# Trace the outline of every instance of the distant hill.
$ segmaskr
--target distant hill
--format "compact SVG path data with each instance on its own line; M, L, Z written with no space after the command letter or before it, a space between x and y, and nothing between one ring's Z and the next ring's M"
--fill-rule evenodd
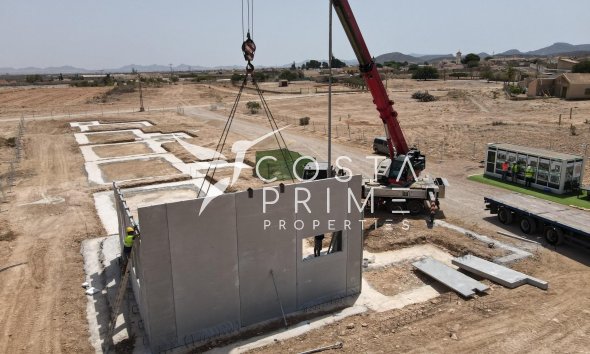
M375 61L380 64L391 61L404 62L406 61L410 63L416 63L425 61L418 58L410 55L408 55L398 52L394 52L392 53L388 53L380 55L376 57L375 56Z
M8 74L13 75L42 74L56 75L60 74L80 74L105 73L131 73L133 69L139 72L166 72L171 70L170 66L154 64L150 65L140 65L130 64L118 68L98 69L89 69L67 66L41 68L35 67L16 68L4 67L0 68L0 75ZM176 66L172 66L172 71L197 71L218 69L231 69L238 68L238 66L206 67L202 66L192 66L184 64L181 64Z
M575 53L586 52L590 52L590 44L586 44L574 45L568 43L562 42L558 42L546 47L531 51L526 52L522 52L516 49L513 49L497 54L499 56L517 55L530 56L544 56L561 55L565 55Z
M100 69L88 69L69 66L65 66L41 68L36 67L16 68L5 67L0 69L0 75L6 74L13 75L40 74L73 74L77 73L81 74L94 73L130 73L134 69L140 72L165 72L170 70L170 66L157 64L147 65L140 65L130 64L118 68ZM555 56L560 55L581 56L590 54L590 44L584 44L574 45L563 42L557 42L547 47L527 52L522 52L517 49L511 49L501 53L495 54L495 56ZM406 54L399 52L392 52L380 55L375 58L376 62L382 64L389 61L406 62L419 64L424 62L435 63L444 60L454 60L455 56L452 54ZM180 64L172 67L172 71L198 71L220 69L239 69L245 67L242 65L211 67L207 67L195 65ZM353 66L359 63L355 60L342 60L346 63ZM487 52L482 52L478 54L481 59L490 56ZM292 63L278 66L279 67L290 67ZM298 67L307 61L296 63Z
M501 55L508 55L512 56L516 55L520 55L524 54L517 49L511 49L509 50L495 55L503 56Z
M525 54L536 55L555 55L565 53L585 51L590 51L590 44L586 44L574 45L567 43L559 42L553 44L550 46L533 51L528 52Z

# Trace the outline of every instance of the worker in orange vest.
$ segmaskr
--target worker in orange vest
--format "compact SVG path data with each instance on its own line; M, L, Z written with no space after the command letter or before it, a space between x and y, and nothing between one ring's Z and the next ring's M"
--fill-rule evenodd
M506 161L504 161L501 166L502 170L502 180L505 181L506 181L508 171L509 167L509 163Z

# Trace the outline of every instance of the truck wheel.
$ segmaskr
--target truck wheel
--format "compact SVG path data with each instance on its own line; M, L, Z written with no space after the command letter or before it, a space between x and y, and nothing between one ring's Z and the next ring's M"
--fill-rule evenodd
M552 245L559 245L563 243L563 232L560 228L556 227L547 227L545 231L545 238L548 243Z
M524 234L534 234L536 231L536 220L529 216L525 217L523 217L520 221L520 228Z
M407 204L407 208L411 215L416 215L421 214L424 208L423 201L419 200L410 200Z
M511 211L506 208L502 207L498 210L498 220L502 223L507 225L512 223L513 219L513 217Z

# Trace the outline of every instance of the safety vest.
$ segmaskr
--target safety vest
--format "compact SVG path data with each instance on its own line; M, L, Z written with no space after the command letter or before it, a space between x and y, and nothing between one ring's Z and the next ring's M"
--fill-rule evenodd
M517 173L519 169L518 163L517 165L516 163L512 165L512 172Z
M127 247L132 247L134 239L134 235L132 234L127 234L124 239L124 246Z
M532 178L534 174L534 169L530 166L528 166L525 171L525 177L528 178Z

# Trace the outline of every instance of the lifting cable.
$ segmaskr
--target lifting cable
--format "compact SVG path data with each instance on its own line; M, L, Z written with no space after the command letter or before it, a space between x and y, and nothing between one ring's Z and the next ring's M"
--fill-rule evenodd
M221 161L222 152L224 148L244 89L247 85L248 81L248 77L250 77L259 97L261 104L266 116L280 151L288 173L293 183L294 177L291 170L294 163L293 157L288 149L287 144L270 109L256 80L254 74L254 67L252 62L256 48L253 39L253 7L254 0L247 0L247 35L242 45L242 49L244 57L247 62L246 69L246 74L242 82L235 100L223 129L222 134L217 144L215 152L199 190L202 191L204 184L209 176L210 182L203 196L200 191L198 195L203 197L208 195L218 164L214 161ZM242 32L244 36L244 0L242 0ZM291 166L287 163L289 158Z

